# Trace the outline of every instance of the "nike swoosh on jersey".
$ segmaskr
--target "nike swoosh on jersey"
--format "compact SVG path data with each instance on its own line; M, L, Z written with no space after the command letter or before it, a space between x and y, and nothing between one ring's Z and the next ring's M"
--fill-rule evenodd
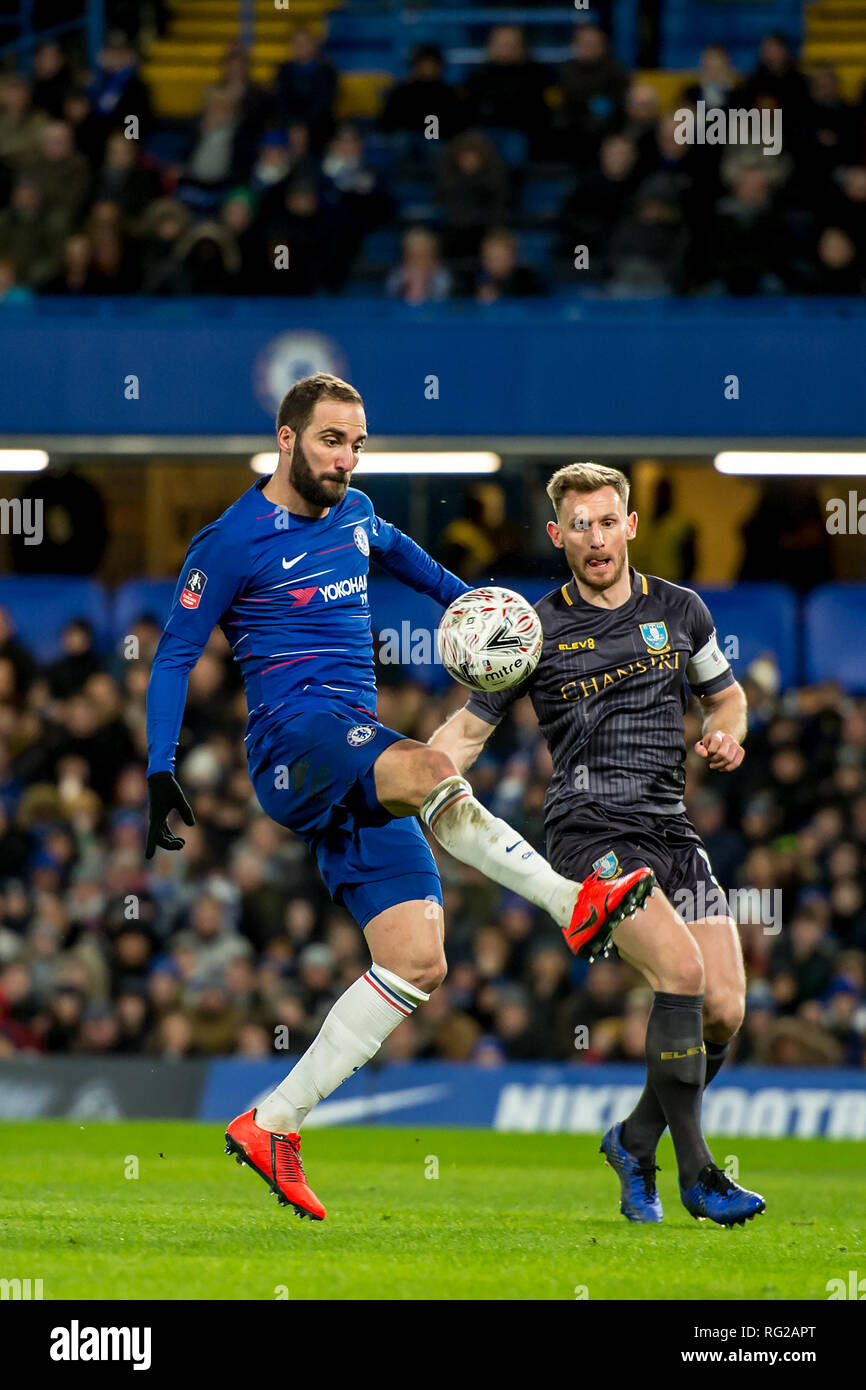
M288 562L283 556L282 563L282 567L287 570L291 568L301 560L308 552L304 552Z

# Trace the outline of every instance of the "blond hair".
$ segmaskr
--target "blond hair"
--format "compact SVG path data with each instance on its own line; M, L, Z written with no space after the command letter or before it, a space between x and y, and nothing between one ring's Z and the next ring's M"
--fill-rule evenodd
M612 487L621 499L626 510L628 510L630 485L624 473L617 469L591 462L576 462L559 468L552 476L547 484L546 491L558 517L561 503L566 493L574 491L580 494L588 494L607 486Z

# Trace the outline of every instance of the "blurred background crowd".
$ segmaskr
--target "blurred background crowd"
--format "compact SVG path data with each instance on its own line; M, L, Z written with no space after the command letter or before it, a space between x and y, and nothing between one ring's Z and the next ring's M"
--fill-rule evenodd
M866 104L844 100L833 65L800 66L785 34L766 33L749 72L735 72L723 45L705 47L698 72L669 107L654 86L620 64L600 23L577 24L570 57L557 65L536 60L525 30L510 24L490 25L483 59L454 83L435 43L417 46L406 72L384 91L378 114L346 122L335 118L339 73L315 34L295 27L287 59L267 87L251 79L249 52L237 41L226 49L221 80L207 88L197 119L165 119L156 114L133 36L110 31L95 70L87 73L59 41L37 49L32 79L13 71L0 77L0 303L14 303L35 295L384 295L416 305L434 301L575 295L636 298L673 295L856 294L863 292L866 245ZM678 144L673 110L700 101L711 107L751 108L782 119L783 149L769 156L761 144Z
M69 623L55 661L37 667L6 617L0 613L0 1053L268 1056L280 1045L296 1053L311 1041L333 1001L369 964L362 935L346 911L331 903L302 844L263 815L252 793L242 753L246 709L239 673L218 630L192 673L176 768L198 818L182 852L144 861L146 790L145 692L159 628L144 615L135 627L139 656L127 660L128 642L108 660L97 658L86 622ZM866 704L829 685L779 693L773 662L762 658L744 678L752 714L746 762L735 777L713 774L690 752L686 802L723 887L757 889L765 909L740 922L748 970L748 1010L733 1062L862 1066L866 1057ZM579 1065L641 1058L651 996L642 979L618 959L587 967L570 956L548 918L433 847L443 874L450 973L443 987L387 1040L383 1057L469 1060L495 1066L508 1059L559 1059ZM529 703L517 703L469 775L482 801L544 849L542 802L552 768ZM422 741L464 700L456 686L437 696L413 683L411 669L381 665L379 718ZM687 748L700 736L695 712L687 717Z

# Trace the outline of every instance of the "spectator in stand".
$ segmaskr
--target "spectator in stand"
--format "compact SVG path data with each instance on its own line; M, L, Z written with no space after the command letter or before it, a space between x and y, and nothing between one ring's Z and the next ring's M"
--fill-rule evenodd
M65 229L71 229L78 225L91 188L92 173L85 156L76 149L73 129L67 122L56 120L46 125L41 132L38 155L24 165L23 174L34 181L39 188L45 204L63 225Z
M585 244L590 254L589 269L593 279L604 273L611 232L615 224L624 218L636 191L637 150L633 141L621 134L610 134L602 139L599 148L599 166L579 172L574 185L562 209L558 220L562 230L560 253L572 262L576 246Z
M652 187L677 206L691 232L697 233L705 229L711 217L713 208L723 190L719 182L718 172L720 163L715 147L698 146L681 143L677 138L678 122L673 115L659 116L656 125L654 147L648 147L646 152L653 162L653 172L646 178L652 180Z
M220 210L220 224L230 236L238 255L238 269L233 281L235 293L250 293L258 272L257 260L261 252L261 238L256 224L257 202L255 195L246 187L240 186L229 193Z
M782 32L777 31L766 34L761 40L757 66L736 91L736 106L748 108L761 105L762 98L771 97L784 114L785 145L789 152L800 151L804 140L808 138L809 92L806 79L797 67L789 38Z
M63 239L66 231L64 219L47 205L38 185L32 177L21 177L15 184L9 206L0 213L0 255L10 258L16 266L20 283L37 291L57 273L62 260Z
M502 24L492 28L486 43L486 60L472 69L465 83L465 91L471 122L484 128L500 128L522 131L528 139L530 156L542 159L548 150L546 143L551 117L545 99L545 91L553 80L546 67L534 61L529 54L524 31L518 25Z
M769 176L761 167L746 167L735 179L732 193L718 200L711 223L707 262L703 274L712 278L710 289L736 295L748 295L783 292L787 257L783 221L775 209Z
M654 170L656 161L656 136L658 120L660 113L660 99L655 87L646 82L633 80L627 91L625 105L625 116L620 133L633 142L637 151L636 175L640 180Z
M159 198L147 207L139 224L139 260L141 293L154 295L181 293L182 274L177 254L177 248L191 221L191 214L183 204L172 198Z
M27 304L32 298L32 292L25 286L18 282L18 276L17 267L14 260L8 257L0 257L0 304L8 305Z
M57 120L63 119L64 102L73 84L72 74L64 52L57 40L50 40L38 46L33 55L33 105Z
M388 93L380 120L381 129L390 135L408 137L396 143L399 151L406 158L428 159L438 147L437 141L447 141L464 129L467 123L465 104L459 94L443 79L444 65L440 48L434 44L423 44L416 48L411 57L408 79L395 83ZM428 124L432 116L438 123L434 140L428 133Z
M738 79L730 61L729 52L723 44L711 43L703 49L700 56L698 81L686 87L683 96L684 103L693 106L699 101L703 101L707 109L729 109L734 103L733 98Z
M34 107L32 99L32 86L23 75L12 73L0 78L0 159L16 170L38 157L42 134L49 121L49 117L45 112Z
M398 298L411 305L419 305L432 301L441 301L450 297L452 290L452 275L440 258L439 238L433 231L422 227L409 229L403 236L402 263L391 271L386 282L386 293L389 297Z
M252 166L258 144L264 131L275 117L274 101L270 91L252 81L250 53L246 46L238 40L229 45L224 55L222 73L215 90L223 92L237 116L238 122L235 151L235 163L246 179Z
M832 579L831 542L826 525L826 514L811 479L789 479L784 481L770 480L764 483L756 509L743 526L744 557L738 578L742 580L761 580L785 583L800 591Z
M239 178L239 164L238 139L241 123L234 96L226 88L212 87L206 95L194 142L184 167L177 196L194 210L211 211L220 202L220 194Z
M624 218L613 230L608 251L609 278L605 288L610 297L655 297L673 294L683 289L683 270L690 240L679 209L669 197L666 186L655 187L657 175L643 184L635 200L635 211Z
M277 70L275 86L275 101L278 120L283 127L299 122L309 127L312 151L319 153L333 133L334 123L333 113L336 100L337 75L332 65L321 56L319 42L308 29L296 28L291 37L291 59Z
M490 141L479 131L467 131L451 141L440 161L436 190L436 202L443 215L445 224L445 251L449 260L464 263L476 255L484 232L493 226L501 225L507 218L511 202L508 176L504 165Z
M138 57L127 35L120 31L112 31L98 57L95 71L86 89L92 112L100 123L103 149L108 135L115 128L125 128L130 115L137 119L136 138L144 138L150 131L152 124L152 111L150 93L147 85L138 72Z
M83 88L72 86L63 100L62 117L72 128L76 147L85 157L92 168L98 168L104 156L105 140L102 120L93 113L89 98Z
M104 161L97 175L93 191L94 200L111 200L117 205L126 219L139 218L147 205L159 196L161 190L159 175L153 167L148 167L139 156L140 143L126 138L120 130L111 133L106 143Z
M60 642L63 655L47 667L45 675L52 697L61 700L81 691L88 679L101 670L101 663L95 649L93 626L88 620L78 618L65 624L61 633Z
M334 210L322 207L318 186L292 180L286 188L280 209L274 212L264 230L264 248L256 292L267 294L310 295L322 292L335 293L346 277L351 249L346 234L345 219Z
M629 79L626 70L610 52L608 39L601 26L591 23L576 25L572 43L572 57L559 67L558 84L562 94L562 101L554 121L562 156L583 169L596 163L600 141L604 136L619 128L622 122Z
M259 145L249 182L253 191L261 196L262 218L267 221L273 210L280 208L290 181L318 186L321 176L319 160L311 153L309 129L301 123L292 123L286 132L273 130L265 133Z
M858 295L864 293L864 275L863 266L853 241L845 230L837 227L826 227L820 232L815 253L816 266L802 287L805 292L814 294L844 296Z
M822 182L836 171L856 163L861 154L856 115L852 106L841 97L837 71L830 64L823 64L812 69L808 76L809 102L807 126L811 140L811 147L803 155L815 168L816 183Z
M478 304L489 304L504 298L531 297L545 294L546 286L533 268L520 261L517 236L506 228L496 228L485 234L481 243L479 263L474 282L474 298Z
M833 225L840 227L850 235L861 257L866 255L866 166L857 164L840 171L830 187L830 193L827 201L828 213Z
M367 232L386 221L393 210L393 203L380 177L367 162L362 138L356 126L345 124L340 126L324 151L321 170L326 185L331 185L339 202L348 240L346 250L348 263L354 258L362 239Z

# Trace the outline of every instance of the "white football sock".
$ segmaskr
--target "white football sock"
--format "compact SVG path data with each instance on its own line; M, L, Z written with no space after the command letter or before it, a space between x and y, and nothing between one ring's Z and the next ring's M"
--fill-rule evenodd
M394 973L373 964L361 978L353 983L336 1002L322 1024L320 1032L289 1074L256 1110L255 1121L261 1127L279 1133L297 1133L310 1110L376 1054L385 1038L429 996Z
M441 845L456 858L479 869L491 879L547 911L560 927L569 925L579 886L555 872L544 858L504 821L495 817L475 798L469 783L463 777L453 776L442 781L426 797L420 808L419 815Z

